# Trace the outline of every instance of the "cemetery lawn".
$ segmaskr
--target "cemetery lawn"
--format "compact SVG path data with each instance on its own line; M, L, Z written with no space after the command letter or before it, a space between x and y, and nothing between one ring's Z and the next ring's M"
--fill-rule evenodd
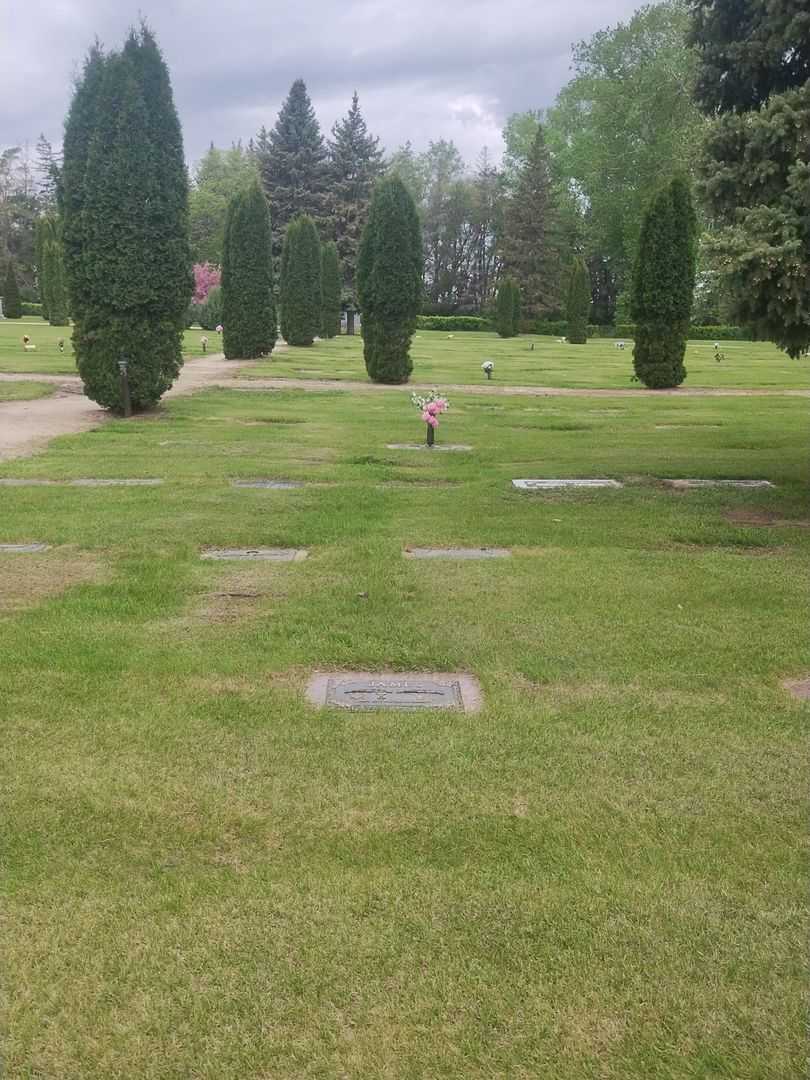
M624 350L617 349L613 339L590 339L585 347L559 343L559 339L529 335L503 340L494 333L462 332L451 336L437 331L418 331L413 341L414 382L433 385L488 383L480 365L488 358L495 362L492 387L520 385L535 386L631 389L640 385L631 381L633 341L627 341ZM717 364L713 341L691 341L687 347L685 388L708 387L792 389L808 390L808 362L792 360L770 343L733 341L719 342L724 358ZM360 337L343 337L317 342L310 349L298 348L274 353L270 358L242 372L247 377L284 376L301 379L367 380ZM200 331L188 331L187 338L199 348Z
M54 384L31 381L15 382L0 382L0 402L20 400L30 400L49 396L55 392L56 388Z
M0 487L0 543L49 542L48 552L0 556L0 709L4 724L2 792L5 1074L18 1080L116 1077L159 1080L327 1077L784 1080L804 1074L808 919L806 737L810 709L780 684L807 675L807 402L800 398L488 398L454 395L438 441L472 444L473 453L388 451L386 444L424 438L417 412L402 394L212 391L170 400L156 414L55 441L44 454L0 466L2 478L159 477L162 487ZM309 708L302 690L316 670L471 671L483 685L483 711L347 712ZM201 561L206 545L309 548L307 561L281 565ZM404 546L508 546L512 559L458 563L403 560ZM527 495L511 489L512 477L623 478L624 489ZM767 477L775 489L671 491L654 477ZM306 363L348 347L341 342L279 356L267 370ZM307 480L299 491L233 489L231 479ZM727 513L771 513L796 524L782 527L730 524ZM434 369L460 380L465 367L442 345ZM751 381L766 379L766 362L751 362Z

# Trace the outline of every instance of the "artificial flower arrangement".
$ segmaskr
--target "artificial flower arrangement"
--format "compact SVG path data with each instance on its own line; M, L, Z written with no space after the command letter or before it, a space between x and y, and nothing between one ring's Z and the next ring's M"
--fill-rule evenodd
M485 360L481 366L482 369L486 375L488 380L491 379L494 368L494 362L491 360Z
M435 431L438 427L439 421L439 416L449 408L449 402L434 389L428 395L422 396L412 392L411 399L412 403L420 410L422 419L427 424L427 446L433 446L435 439Z

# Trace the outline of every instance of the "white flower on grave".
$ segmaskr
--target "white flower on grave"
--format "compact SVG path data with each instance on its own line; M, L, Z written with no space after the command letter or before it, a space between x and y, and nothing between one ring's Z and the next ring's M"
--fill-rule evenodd
M482 363L481 367L484 372L491 372L494 368L494 362L491 360L486 360Z

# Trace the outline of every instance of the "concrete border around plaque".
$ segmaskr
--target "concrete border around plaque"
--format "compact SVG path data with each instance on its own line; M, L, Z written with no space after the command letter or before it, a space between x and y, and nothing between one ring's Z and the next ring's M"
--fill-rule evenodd
M598 488L610 488L615 489L623 487L622 483L614 479L603 478L589 479L563 478L550 478L546 479L513 479L512 484L516 489L526 491L536 491L553 490L569 488L589 489Z
M38 543L19 544L7 543L0 543L0 553L35 553L44 551L49 549L50 545L40 542Z
M510 549L494 547L468 548L454 547L443 548L433 547L406 547L403 551L403 557L407 559L432 559L465 560L511 558L513 553Z
M455 444L439 443L429 446L425 443L394 443L392 444L387 444L387 449L394 450L407 450L420 451L425 450L434 451L457 452L468 452L473 450L473 446L466 444Z
M240 489L253 489L284 490L299 489L305 486L303 481L293 481L264 479L262 480L231 480L230 483L232 487Z
M301 562L307 558L308 553L307 549L254 547L256 548L209 548L202 551L200 556L202 559L222 561L259 561L282 562Z
M319 708L328 707L354 711L443 709L472 713L481 709L482 699L480 687L474 676L464 673L374 673L341 671L329 673L315 673L308 682L306 693L308 703Z
M762 479L709 479L687 478L680 479L664 478L661 482L668 486L679 489L722 487L749 488L771 488L775 486L769 481Z

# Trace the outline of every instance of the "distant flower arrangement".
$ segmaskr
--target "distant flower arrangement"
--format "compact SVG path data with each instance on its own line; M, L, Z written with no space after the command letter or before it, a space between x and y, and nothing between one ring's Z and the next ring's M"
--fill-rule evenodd
M494 368L494 362L491 360L486 360L482 363L481 367L487 377L487 379L491 379Z
M218 324L215 328L215 330L218 334L222 334L223 330L223 328L222 324Z

